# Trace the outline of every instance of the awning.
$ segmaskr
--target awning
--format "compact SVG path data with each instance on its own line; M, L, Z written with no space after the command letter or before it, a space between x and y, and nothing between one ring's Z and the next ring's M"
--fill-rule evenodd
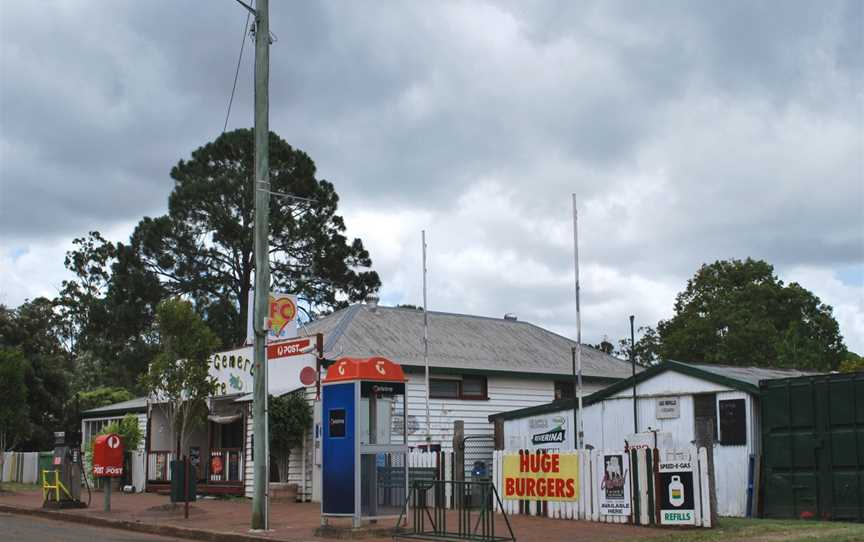
M238 420L242 418L242 412L237 414L224 416L212 415L208 415L208 420L215 423L220 424L228 424Z

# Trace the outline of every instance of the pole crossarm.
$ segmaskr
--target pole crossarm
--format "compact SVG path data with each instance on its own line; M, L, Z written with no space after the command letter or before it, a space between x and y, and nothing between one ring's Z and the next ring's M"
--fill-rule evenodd
M234 0L238 3L251 13L253 15L257 16L257 11L249 5L244 2L241 0Z

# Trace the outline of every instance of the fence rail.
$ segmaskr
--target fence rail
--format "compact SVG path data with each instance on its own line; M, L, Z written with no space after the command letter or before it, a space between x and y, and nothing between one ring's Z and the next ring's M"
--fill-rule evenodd
M560 456L575 456L578 466L578 489L576 501L548 501L533 499L507 499L504 490L504 457L518 452L510 451L496 451L493 460L493 482L502 498L501 504L495 503L495 510L507 513L541 516L552 518L582 520L612 523L631 523L643 525L653 525L661 523L660 513L661 491L668 491L667 487L660 487L659 460L662 454L679 454L692 462L694 525L704 527L711 527L707 466L707 451L693 447L687 450L671 451L638 449L627 452L593 450L560 452ZM627 482L621 489L629 495L629 511L622 513L620 508L615 514L607 513L603 506L604 457L619 456L625 459L620 474Z

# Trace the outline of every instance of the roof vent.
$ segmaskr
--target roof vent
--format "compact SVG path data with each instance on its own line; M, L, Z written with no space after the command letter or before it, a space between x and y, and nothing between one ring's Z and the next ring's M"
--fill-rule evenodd
M368 307L371 312L375 312L378 306L379 298L376 294L368 294L366 297L366 303Z
M504 318L504 320L513 321L517 321L518 319L516 314L512 313L505 313Z

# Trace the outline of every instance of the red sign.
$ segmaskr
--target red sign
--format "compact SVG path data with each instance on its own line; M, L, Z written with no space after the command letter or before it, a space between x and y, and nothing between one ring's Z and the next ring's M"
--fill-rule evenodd
M119 435L113 433L97 436L94 441L93 448L93 475L99 477L120 477L123 473L123 446Z
M309 349L312 339L310 337L270 344L267 347L267 356L268 360L300 355L309 353Z
M300 380L303 385L309 386L317 381L317 373L315 369L307 366L302 369L300 373Z
M325 380L327 382L357 380L402 382L407 382L401 366L383 357L373 357L366 359L342 358L328 368Z

